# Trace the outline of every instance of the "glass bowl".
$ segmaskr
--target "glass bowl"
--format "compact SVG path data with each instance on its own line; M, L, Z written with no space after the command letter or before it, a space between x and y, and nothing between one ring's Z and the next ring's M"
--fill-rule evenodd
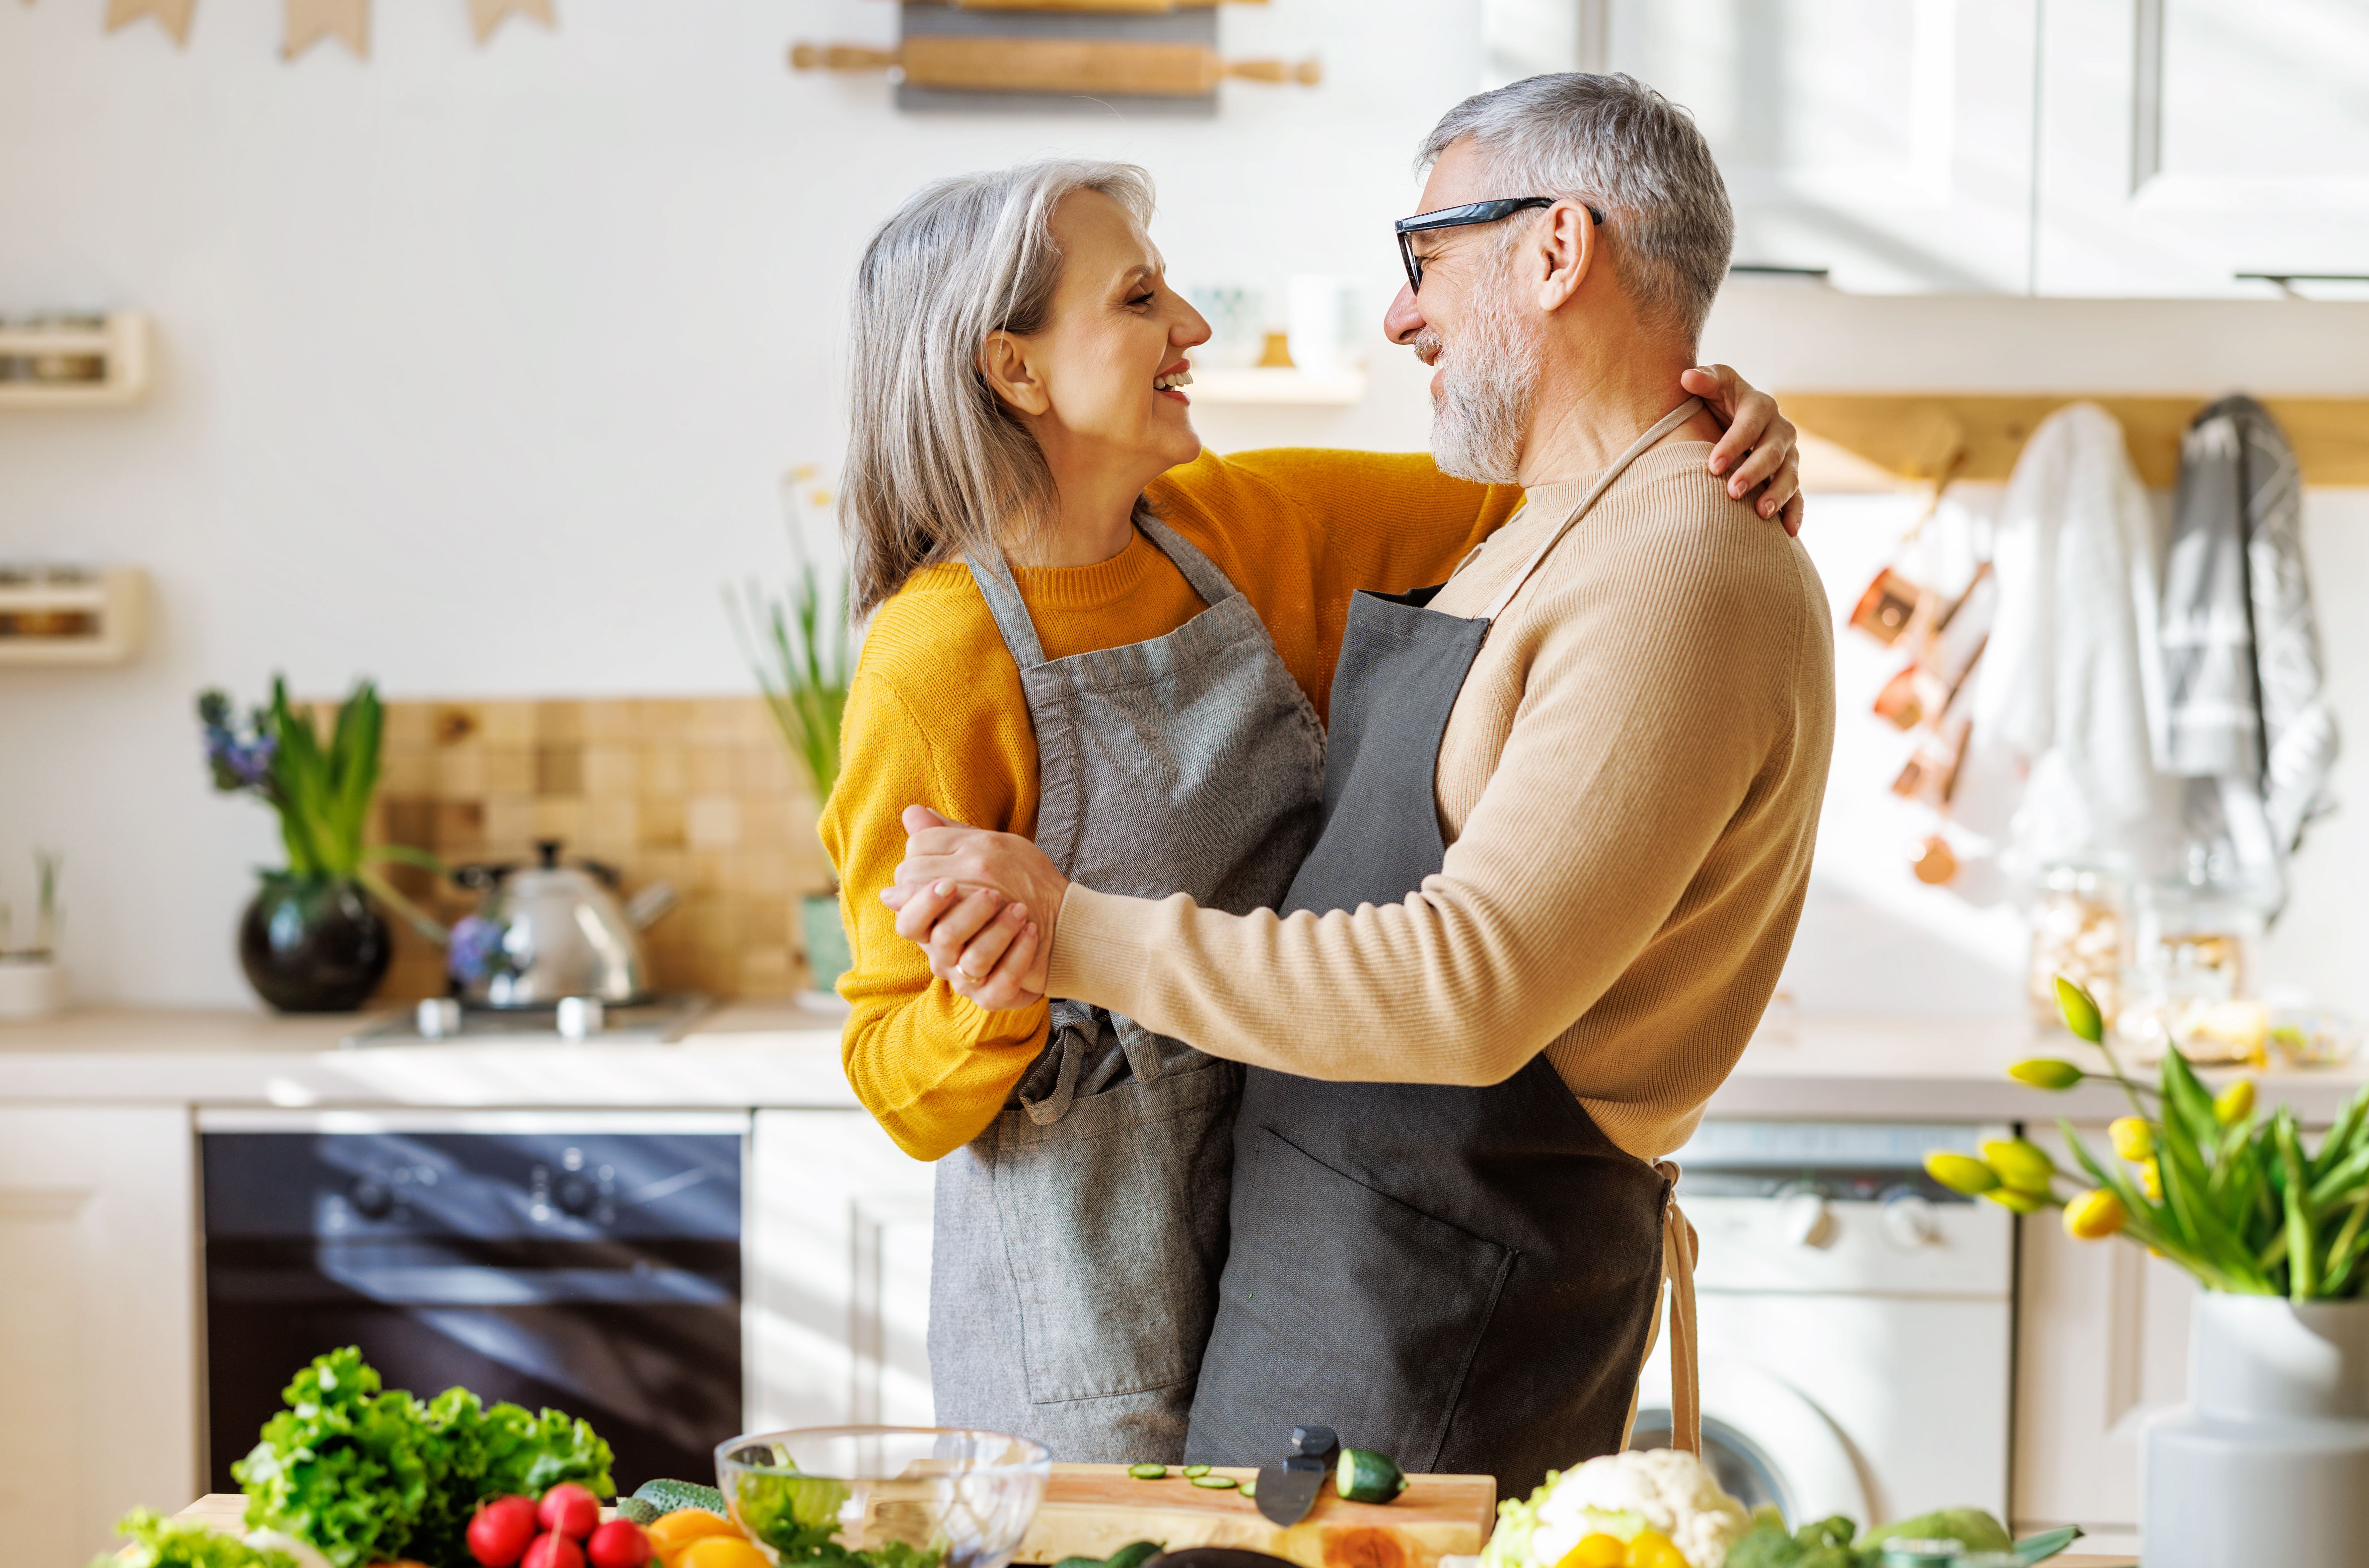
M1025 1438L980 1430L875 1426L795 1429L738 1436L715 1448L718 1484L734 1521L779 1564L816 1563L821 1568L1007 1568L1044 1497L1051 1468L1048 1449Z

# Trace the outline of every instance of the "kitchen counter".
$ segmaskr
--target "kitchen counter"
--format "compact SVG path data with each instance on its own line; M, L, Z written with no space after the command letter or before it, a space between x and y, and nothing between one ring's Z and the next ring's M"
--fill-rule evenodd
M681 1042L400 1044L339 1047L362 1021L351 1016L278 1017L253 1011L87 1009L48 1020L0 1024L0 1102L308 1106L708 1108L855 1108L840 1066L841 1017L789 1002L733 1002L705 1015ZM1735 1118L1999 1122L2068 1117L2101 1121L2128 1110L2119 1090L2094 1082L2065 1094L2045 1094L2006 1078L2008 1064L2033 1055L2063 1056L2102 1070L2103 1056L2064 1035L2037 1036L2022 1022L1791 1013L1775 1010L1709 1108L1711 1116ZM2259 1074L2263 1104L2291 1103L2308 1123L2326 1123L2369 1073L2359 1060L2344 1067Z
M840 1064L841 1017L790 1002L730 1002L700 1018L681 1041L401 1043L343 1047L339 1042L370 1021L359 1015L278 1016L245 1010L85 1009L46 1020L0 1024L0 1102L209 1105L635 1108L856 1108Z

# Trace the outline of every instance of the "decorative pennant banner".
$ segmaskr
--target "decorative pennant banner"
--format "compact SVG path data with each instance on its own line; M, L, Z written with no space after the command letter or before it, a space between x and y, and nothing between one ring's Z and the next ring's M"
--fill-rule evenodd
M548 27L555 28L556 20L552 0L468 0L477 41L483 45L503 21L513 13L537 20Z
M371 0L286 0L283 59L293 60L314 45L333 36L342 40L358 58L369 59Z
M173 36L178 45L186 48L196 0L109 0L105 24L108 31L117 30L144 17L152 17Z

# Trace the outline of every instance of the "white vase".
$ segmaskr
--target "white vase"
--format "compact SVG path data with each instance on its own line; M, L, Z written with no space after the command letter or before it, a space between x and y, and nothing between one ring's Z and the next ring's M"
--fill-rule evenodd
M2146 1568L2221 1568L2255 1563L2289 1568L2357 1568L2369 1559L2369 1300L2294 1303L2280 1298L2204 1292L2195 1299L2191 1338L2189 1405L2151 1424L2145 1451L2143 1527Z
M53 960L0 956L0 1020L40 1018L63 1011L68 1001L64 969Z

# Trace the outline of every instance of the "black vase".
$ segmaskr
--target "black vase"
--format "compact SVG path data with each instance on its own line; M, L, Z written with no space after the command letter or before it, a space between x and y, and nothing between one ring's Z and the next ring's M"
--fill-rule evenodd
M352 1012L360 1006L387 971L393 956L392 933L353 882L330 878L302 877L287 873L266 873L240 923L239 950L243 969L257 993L277 1012L294 1013Z

